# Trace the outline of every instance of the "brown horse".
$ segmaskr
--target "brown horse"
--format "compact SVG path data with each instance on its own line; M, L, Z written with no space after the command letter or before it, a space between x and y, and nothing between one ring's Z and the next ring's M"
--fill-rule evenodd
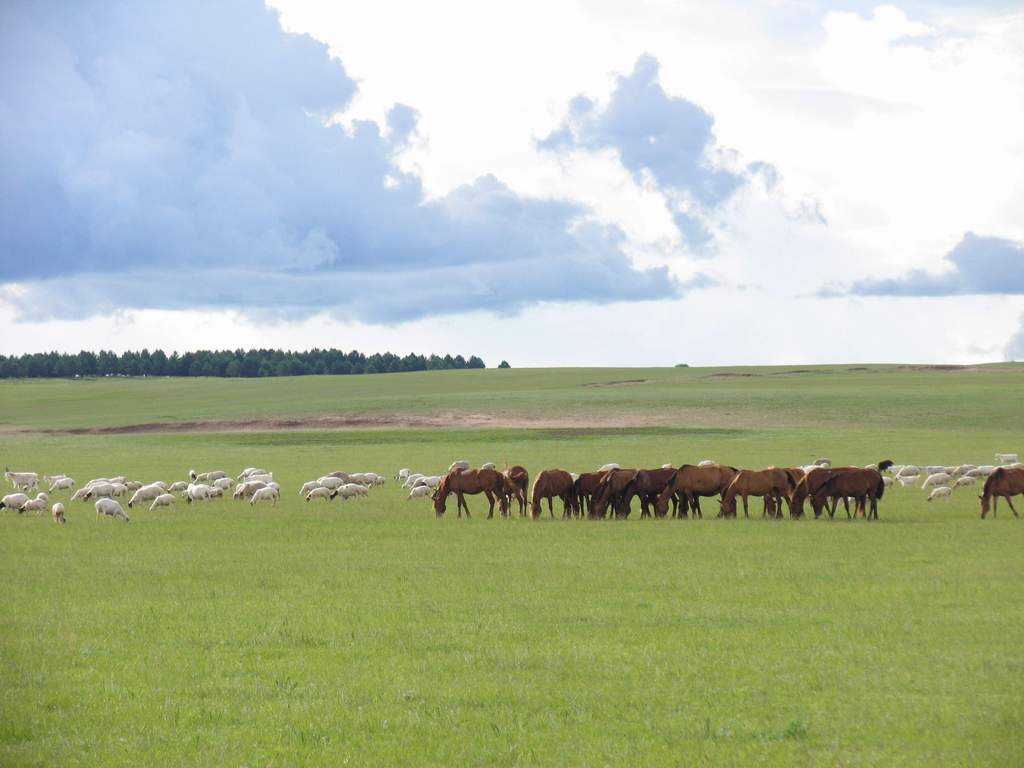
M607 470L580 474L574 484L574 497L578 508L578 512L581 517L585 515L593 518L594 496L602 479L607 474Z
M575 507L573 493L574 481L569 472L559 469L548 469L540 472L535 479L532 492L531 514L534 520L539 519L542 511L541 501L547 498L550 516L554 519L553 508L553 498L557 497L563 500L563 518L572 516Z
M859 513L869 519L878 519L877 502L883 495L885 486L879 471L875 469L854 467L838 471L828 470L829 473L812 498L812 505L819 510L827 498L855 498L854 517ZM866 504L870 500L870 511L866 511ZM834 504L829 516L833 517L835 509Z
M526 502L529 483L529 476L527 470L519 465L515 465L502 471L504 487L505 506L509 509L512 498L517 499L519 506L520 516L526 516Z
M791 515L795 517L804 517L804 502L810 497L815 518L820 517L827 502L831 497L832 505L828 513L830 517L834 516L838 502L842 500L846 509L848 517L850 516L848 503L845 495L836 494L831 496L817 496L818 492L822 487L834 474L848 472L859 468L856 467L839 467L833 468L817 467L807 472L803 477L799 479L790 498Z
M650 506L655 506L655 514L659 517L664 517L667 510L658 508L657 500L677 471L675 468L660 468L651 470L640 470L624 489L622 499L622 505L623 509L629 509L634 496L639 496L641 501L641 517L651 517ZM677 498L673 495L673 516L677 515L678 509Z
M703 517L698 498L723 494L738 472L736 468L720 465L711 465L701 466L685 464L680 466L659 495L655 505L656 512L661 516L666 515L669 500L678 494L681 498L680 514L685 518L688 505L695 517Z
M610 504L614 516L625 518L630 514L630 507L623 504L625 488L635 477L638 470L634 469L614 469L607 472L600 482L593 498L592 515L596 518L604 518Z
M474 469L466 470L454 469L443 478L433 496L434 508L438 518L446 512L446 498L453 493L457 496L457 507L460 519L464 509L468 519L471 515L463 495L484 493L489 503L489 519L493 517L495 499L500 500L502 514L506 511L503 476L494 469Z
M764 498L764 515L772 517L781 517L782 513L781 506L777 509L782 497L789 498L795 485L793 476L781 468L771 467L761 470L741 470L735 477L723 495L720 505L722 517L736 517L736 496L742 498L745 516L749 518L748 505L748 496L758 496Z
M998 498L1003 497L1016 517L1020 517L1011 502L1012 496L1024 493L1024 469L1018 468L998 468L986 479L983 489L983 494L979 496L981 503L981 517L985 518L989 510L989 504L991 499L993 517L996 516Z

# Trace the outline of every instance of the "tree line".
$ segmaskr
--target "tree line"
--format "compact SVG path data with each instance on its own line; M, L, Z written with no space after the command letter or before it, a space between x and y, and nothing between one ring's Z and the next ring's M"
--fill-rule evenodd
M226 377L263 377L313 375L348 375L458 369L485 369L485 361L474 355L469 357L408 354L404 358L389 352L366 355L357 351L346 352L336 349L317 349L296 352L271 349L200 351L167 354L160 350L127 351L119 355L111 351L67 353L54 352L25 354L18 356L0 356L0 378L63 378L119 376Z

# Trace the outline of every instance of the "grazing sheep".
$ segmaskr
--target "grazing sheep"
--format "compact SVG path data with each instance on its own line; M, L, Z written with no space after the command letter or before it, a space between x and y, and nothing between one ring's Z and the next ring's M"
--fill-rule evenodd
M395 481L404 481L408 477L411 472L410 468L402 468L398 470L395 476Z
M159 486L153 485L144 486L135 491L128 503L128 508L133 508L135 504L146 501L150 501L161 495L165 490Z
M344 499L360 497L368 495L368 488L358 484L349 483L336 488L331 498L340 496Z
M188 483L184 481L175 481L168 486L166 490L171 493L178 492L182 492L187 491Z
M64 476L66 477L55 478L51 480L49 490L51 493L62 490L72 490L75 486L75 482L72 478Z
M972 470L977 468L977 466L972 464L962 464L957 466L951 474L955 476L963 476L968 472Z
M437 488L443 478L440 476L424 476L417 480L415 485L424 485L433 488Z
M223 492L227 491L231 489L234 483L232 479L225 477L214 480L213 486L219 489Z
M247 479L251 476L255 475L270 474L267 470L253 467L249 467L242 470L242 472L238 475L237 480L240 482Z
M304 497L311 491L316 488L321 487L318 481L315 480L304 483L300 489L299 494L300 496Z
M245 482L263 482L267 484L273 481L273 477L272 473L264 473L260 474L255 474L250 476L245 479Z
M206 500L210 498L211 490L211 486L204 484L190 484L186 490L185 497L188 504L202 500Z
M432 494L432 489L424 485L415 487L411 490L407 498L409 500L416 498L429 498Z
M338 478L342 479L344 482L348 482L349 478L349 473L340 470L329 473L328 472L326 476Z
M975 477L963 476L956 479L955 487L959 487L968 486L976 484L977 480Z
M91 490L87 487L77 490L71 497L70 501L87 501L90 491Z
M333 489L321 486L311 489L305 496L305 500L307 503L314 499L321 499L328 502L333 498Z
M173 507L176 503L176 497L170 493L164 493L159 495L154 499L152 505L148 508L151 512L158 508L165 507Z
M128 479L124 476L117 476L109 479L109 482L115 484L124 484Z
M984 476L987 477L991 475L996 471L996 467L992 465L982 465L978 467L978 471Z
M1019 462L1019 458L1017 453L995 453L995 459L1001 464L1010 464Z
M110 498L102 498L95 502L95 507L97 515L97 522L101 515L108 516L115 519L119 518L123 519L126 523L130 522L129 517L118 502Z
M271 502L273 506L276 506L280 494L276 488L268 487L263 487L254 492L250 500L250 504L254 506L258 503Z
M237 486L233 494L233 498L238 499L250 499L254 493L269 486L261 481L245 481Z
M0 500L0 509L13 509L20 510L21 506L29 500L29 498L25 493L19 492L6 495Z
M206 484L223 477L227 476L225 472L219 470L209 471L197 474L194 470L190 470L189 475L193 483L197 483Z
M895 481L892 477L887 476L882 478L883 479L883 483L886 488L892 487Z
M47 508L48 504L48 500L37 496L37 498L28 500L22 504L19 511L23 513L26 512L34 512L38 515L41 515Z
M215 486L210 486L207 498L208 500L216 498L223 498L224 492L222 488Z
M952 489L947 486L940 486L933 489L928 497L927 501L931 502L935 499L944 498L950 498L952 494Z
M424 477L424 475L420 473L413 473L408 476L403 484L403 487L408 488L414 487L418 480Z
M897 473L897 477L918 477L921 473L920 468L914 465L904 465Z
M947 473L945 465L929 465L927 466L921 467L926 475L934 474Z
M158 480L159 481L152 481L146 485L161 487L160 488L166 491L169 490L166 482Z
M468 470L471 466L469 462L465 460L456 460L449 466L448 471L449 473L456 469L460 470Z
M919 478L918 476L898 476L894 479L900 483L901 487L914 486Z
M817 458L813 463L815 466L829 468L832 466L832 460L828 458Z
M107 498L113 497L116 489L114 484L107 482L88 486L82 499L87 501L92 499Z
M67 522L65 515L65 509L62 503L58 502L53 505L51 511L52 518L54 522L63 524Z
M617 463L608 463L601 466L598 470L598 472L602 472L620 469L620 465Z
M5 468L4 476L15 490L26 490L38 488L38 474L34 472L13 472Z
M928 475L921 487L923 489L930 487L946 485L953 478L947 473L941 472L939 473L935 473Z
M317 482L321 487L328 488L332 490L337 488L345 484L345 481L340 478L329 476L323 476L318 479Z
M122 483L118 482L116 483L112 483L113 489L111 496L114 497L120 497L124 496L127 492L127 487Z
M129 481L124 484L128 491L135 491L143 487L145 485L139 481Z

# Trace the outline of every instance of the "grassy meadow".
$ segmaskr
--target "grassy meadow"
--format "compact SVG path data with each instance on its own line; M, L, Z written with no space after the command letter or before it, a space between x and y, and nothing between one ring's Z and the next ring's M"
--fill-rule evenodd
M91 505L69 504L67 525L0 511L0 766L224 765L238 766L549 765L1005 766L1024 764L1024 524L1001 506L998 518L980 521L975 490L959 489L950 502L927 503L921 489L892 489L880 503L880 521L764 521L757 502L749 519L587 521L487 519L483 497L470 497L473 519L435 518L426 501L407 501L393 482L361 501L305 504L296 493L301 482L334 469L442 471L454 458L586 471L608 461L645 467L709 458L748 467L805 463L825 454L838 463L991 461L994 451L1024 451L1024 365L920 371L898 367L498 370L260 380L0 381L0 463L43 473L67 472L79 480L120 473L143 481L184 479L188 470L265 465L282 483L283 501L276 509L222 501L167 511L131 510L131 524L96 521ZM317 429L317 419L341 415L367 419L373 429ZM400 417L431 418L446 426L400 428ZM267 419L294 419L294 429L260 428Z

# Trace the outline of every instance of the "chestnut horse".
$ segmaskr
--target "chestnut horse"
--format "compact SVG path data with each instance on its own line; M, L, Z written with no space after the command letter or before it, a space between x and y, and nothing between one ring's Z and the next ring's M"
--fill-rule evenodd
M664 517L668 509L657 507L657 500L677 471L674 467L649 470L640 470L626 486L622 495L622 507L628 510L634 496L639 496L641 501L641 517L651 517L651 512L650 508L653 504L655 513L659 517ZM674 517L678 511L678 506L675 495L672 495Z
M474 469L466 470L454 469L443 478L433 496L434 510L439 518L445 513L447 496L453 493L457 496L457 507L460 519L464 509L468 518L471 516L463 495L484 493L489 503L489 519L493 517L495 499L500 500L502 514L506 511L503 476L494 469Z
M685 518L687 505L691 509L694 517L703 517L698 498L723 494L739 471L735 468L718 464L701 466L684 464L677 469L660 494L655 505L656 511L660 516L666 515L669 500L678 494L682 502L679 513Z
M502 471L504 486L505 505L510 515L510 507L511 499L515 498L519 505L520 516L526 516L526 501L529 484L529 476L527 470L519 465L515 465Z
M782 517L781 500L784 496L788 501L796 484L792 475L779 468L771 467L761 470L742 470L738 472L723 495L720 505L722 517L736 517L736 496L742 497L745 517L749 517L748 504L748 496L758 496L764 498L764 515L772 517Z
M573 494L574 482L569 472L559 469L548 469L540 472L535 479L532 492L531 514L534 520L539 519L542 511L541 501L547 498L550 516L554 519L553 508L553 498L558 497L563 500L563 518L571 517L575 506Z
M581 517L585 515L593 518L594 496L602 478L607 474L607 470L580 474L574 484L574 497L578 508L578 512Z
M631 511L628 505L623 506L624 494L626 487L635 477L638 471L637 469L610 469L599 483L593 498L592 515L597 518L604 518L610 504L613 516L627 518Z
M879 470L871 468L859 468L853 467L838 472L831 470L812 498L812 505L819 510L827 498L855 498L854 517L859 512L868 519L878 519L877 502L883 496L885 486ZM883 470L893 462L883 462L879 465ZM834 517L835 505L828 516ZM870 501L870 512L865 508L868 501Z
M995 518L998 498L1003 497L1016 517L1020 517L1012 505L1011 496L1024 493L1024 469L1018 468L1001 468L996 469L986 480L983 489L983 494L979 496L981 503L981 517L985 518L989 510L989 504L991 499L993 516Z
M810 497L815 518L820 517L823 508L829 497L816 496L821 487L836 473L841 473L857 469L856 467L839 467L835 468L817 467L807 472L803 477L799 479L791 495L790 501L791 515L795 517L804 517L804 502ZM834 515L840 497L838 494L831 497L833 502L830 512L830 518ZM843 501L849 518L849 510L846 496L841 496Z

